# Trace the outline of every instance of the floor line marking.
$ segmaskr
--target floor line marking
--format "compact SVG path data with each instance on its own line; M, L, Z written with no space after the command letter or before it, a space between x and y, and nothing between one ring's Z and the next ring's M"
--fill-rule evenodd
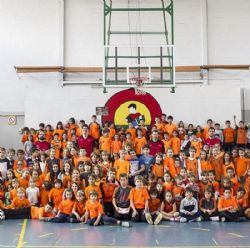
M17 248L22 248L24 244L24 241L23 243L26 227L27 223L27 219L24 219L21 230L19 240L17 246Z
M71 229L71 231L77 231L89 229L86 227L84 228L79 228Z
M215 244L217 247L218 245L217 241L213 238L212 240Z
M241 234L231 233L226 233L228 234L236 237L243 238L246 236L239 235Z
M206 231L210 231L210 229L200 228L191 228L194 230Z
M57 248L94 248L92 247L101 248L110 248L110 246L76 246L72 245L64 246L62 245L58 246L50 246L46 245L42 246L30 245L26 245L22 248L52 248L50 247ZM171 248L200 248L198 247L205 248L249 248L250 246L228 246L213 245L209 246L160 246L158 247ZM127 248L138 248L138 246L112 246L112 248L118 248L122 247ZM155 248L155 246L140 246L143 248ZM8 245L2 246L0 244L0 247L16 247L14 246L6 246Z
M54 235L54 233L49 233L45 234L38 236L40 238L46 237L52 235Z

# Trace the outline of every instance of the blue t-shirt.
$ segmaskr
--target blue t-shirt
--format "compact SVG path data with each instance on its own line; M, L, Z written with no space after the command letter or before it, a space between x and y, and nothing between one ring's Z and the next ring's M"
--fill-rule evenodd
M140 166L144 164L145 168L145 170L143 174L146 174L146 176L149 172L150 168L154 163L154 157L150 155L146 156L145 155L141 155L139 159L140 165Z

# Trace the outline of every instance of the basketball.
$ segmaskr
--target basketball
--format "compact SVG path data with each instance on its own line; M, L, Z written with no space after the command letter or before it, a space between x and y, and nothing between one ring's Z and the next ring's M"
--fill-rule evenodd
M5 218L4 212L0 209L0 220L4 220Z
M249 221L250 219L250 212L249 210L246 214L246 217Z

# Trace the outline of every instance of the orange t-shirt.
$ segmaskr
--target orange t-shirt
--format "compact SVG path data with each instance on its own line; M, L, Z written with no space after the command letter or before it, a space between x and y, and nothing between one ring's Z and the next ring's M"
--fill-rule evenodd
M229 127L230 128L226 128L223 130L224 142L225 143L232 143L234 142L235 130L233 128Z
M56 132L58 135L58 137L60 141L62 141L62 137L65 132L65 130L63 129L55 129L53 133L53 136Z
M194 147L196 149L195 156L196 158L200 156L200 152L202 147L202 143L201 142L197 140L198 141L191 141L191 147Z
M1 199L0 201L0 209L4 209L5 208L3 203Z
M114 164L114 167L116 171L116 178L118 181L121 173L126 173L127 175L129 174L130 166L129 162L127 160L123 160L119 159L120 160L116 160Z
M151 213L154 212L158 211L160 209L161 203L160 199L159 198L151 199L150 197L149 202L149 203L148 207L149 205L149 210Z
M76 203L75 201L74 208L73 207L74 211L76 211L80 216L84 216L83 215L85 212L85 202L81 203L77 201Z
M90 197L90 192L94 190L98 193L98 199L101 199L102 198L102 194L99 186L95 185L93 186L89 185L89 186L85 188L85 195L88 200Z
M193 172L197 177L198 173L198 163L197 159L192 159L192 160L188 158L186 161L186 164L187 170Z
M28 179L23 179L22 177L18 179L19 183L19 187L22 187L26 189L29 185L29 183Z
M209 171L213 169L213 168L209 162L210 161L203 160L199 160L201 168L201 172L205 171Z
M104 213L103 207L99 201L91 202L89 199L86 203L85 210L90 212L89 213L91 219L93 218L97 218L100 212L101 215L105 214Z
M238 157L235 162L236 172L237 176L240 177L240 176L244 176L246 172L250 165L250 160L244 157Z
M111 142L111 152L112 154L116 153L120 153L118 152L120 151L122 147L122 143L119 139L118 141L114 140L112 141Z
M176 125L172 123L173 124L166 124L165 126L165 130L164 131L169 133L170 136L172 136L173 131L176 130L177 130L177 129Z
M237 137L236 142L238 144L246 144L247 142L247 129L243 127L243 128L238 127L236 130Z
M16 189L12 189L10 192L10 196L11 202L16 196L17 198L17 190Z
M46 131L45 136L46 141L49 142L52 140L53 136L53 131Z
M107 151L109 154L111 151L111 139L112 138L108 137L101 136L99 140L99 147L101 151Z
M91 124L90 122L89 128L89 132L90 136L92 136L95 140L96 138L96 140L100 138L100 125L98 123L94 122L92 122Z
M145 201L150 199L148 192L146 188L143 187L139 189L135 188L131 189L129 196L129 198L134 204L135 208L140 209L144 209L145 207Z
M221 179L221 177L223 174L222 166L223 162L222 158L217 157L219 158L210 157L209 161L212 167L215 172L215 179L218 181L222 180Z
M65 214L70 215L72 212L72 210L74 206L75 202L69 199L65 199L67 200L63 200L60 204L58 208L59 211L65 213Z
M171 182L165 182L164 181L163 186L164 191L168 190L172 191L173 189L173 183Z
M36 207L32 206L31 209L31 219L33 219L37 220L41 218L42 217L53 217L56 216L52 213L54 212L47 213L45 212L45 208L43 207Z
M173 187L173 191L172 191L174 196L179 195L183 196L185 191L183 187L182 186L174 185Z
M225 199L224 197L220 197L218 203L218 208L219 210L225 208L230 207L234 207L232 208L236 209L238 208L237 203L234 197L230 197L229 199Z
M40 193L40 202L41 206L45 206L49 201L49 191L48 191L43 188L41 188Z
M136 137L134 141L134 147L137 155L141 155L142 151L142 147L147 144L147 141L145 137L140 138Z
M106 181L102 183L101 184L101 190L103 193L103 202L112 202L113 194L115 190L116 187L118 187L118 185L114 183L111 183Z
M168 148L171 148L172 147L172 143L170 138L169 140L162 139L162 141L164 145L164 151L167 152Z
M16 196L9 207L9 208L13 209L26 208L30 206L30 203L28 199L27 198L21 199L20 199L17 197Z
M55 158L58 159L60 158L60 154L62 146L62 142L61 141L57 141L53 140L51 141L51 145L54 149L55 147Z
M164 175L164 167L161 163L160 165L158 164L154 164L152 167L151 172L157 177L163 177Z
M53 202L54 204L54 206L57 210L59 206L62 201L64 189L62 188L56 189L58 188L54 188L50 190L49 195L49 200Z
M112 139L116 133L116 129L114 128L109 128L110 132L109 133L109 137Z
M169 157L166 157L164 161L164 166L165 170L169 171L169 172L173 179L177 174L177 173L175 165L174 159Z
M178 155L180 152L181 146L181 142L179 138L178 137L174 137L170 139L172 140L171 141L173 153L174 155Z
M131 140L134 141L136 137L136 129L134 128L128 128L126 131L126 133L130 133L131 135Z

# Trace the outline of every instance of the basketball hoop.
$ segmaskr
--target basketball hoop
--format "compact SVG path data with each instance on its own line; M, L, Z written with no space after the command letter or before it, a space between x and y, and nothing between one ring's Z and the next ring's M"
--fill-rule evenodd
M135 95L145 95L148 93L143 90L142 89L144 85L144 84L149 82L149 78L147 77L133 77L129 78L129 80L130 84L134 87L135 93Z

